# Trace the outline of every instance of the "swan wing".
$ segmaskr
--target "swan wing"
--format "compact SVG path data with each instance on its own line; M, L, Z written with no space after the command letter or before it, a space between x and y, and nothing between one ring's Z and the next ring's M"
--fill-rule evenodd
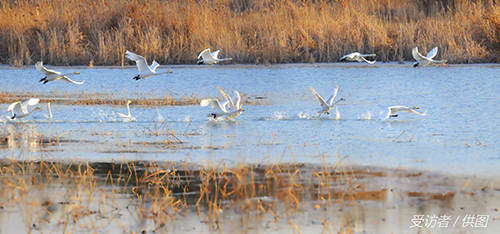
M217 87L217 88L221 93L226 100L229 101L229 106L230 108L235 110L237 109L232 99L223 89L218 86Z
M221 106L221 105L217 99L203 99L205 100L201 100L200 105L202 106L206 106L210 105L212 109L216 112L227 112L225 108L225 103L224 106Z
M413 113L418 115L425 116L426 114L426 112L422 113L420 113L412 109L409 109L409 111Z
M17 101L19 102L15 102L8 106L7 111L11 111L13 116L16 113L22 113L21 104L21 102Z
M241 108L241 96L238 91L234 90L233 91L232 100L235 106L236 110L242 109Z
M416 47L412 49L412 54L413 58L417 61L423 60L427 60L427 58L420 54L418 50L418 47Z
M151 67L149 67L151 71L155 71L156 69L159 65L159 63L154 60L150 66Z
M131 117L122 113L117 113L118 115L119 116L123 118L124 118Z
M211 56L209 47L208 49L206 49L199 54L198 59L203 58L204 60L210 58Z
M84 83L86 81L79 82L72 80L66 76L62 76L60 80L63 81L70 83L78 84L80 85Z
M327 100L326 102L330 107L331 105L332 107L333 101L335 98L337 94L338 90L339 87L336 85L330 96Z
M40 99L38 98L31 98L27 100L22 103L21 108L22 112L26 114L28 113L28 106L38 105L37 104L39 103Z
M213 52L212 51L211 56L215 59L219 58L218 57L218 53L219 55L220 50L218 50Z
M328 106L328 105L322 97L316 92L312 86L310 88L313 94L314 94L318 101L321 107L322 106Z
M427 55L426 57L429 59L433 59L437 54L438 50L438 47L434 47Z
M57 75L61 74L61 72L53 71L55 70L50 70L46 68L43 66L43 62L41 61L40 61L36 63L35 66L38 71L47 76L52 75Z
M144 57L137 54L131 52L127 50L126 53L126 57L133 61L135 61L140 74L151 72L150 68L148 67L146 59Z
M389 118L389 117L391 113L391 109L390 107L386 107L380 111L379 115L379 119L381 119L381 120Z

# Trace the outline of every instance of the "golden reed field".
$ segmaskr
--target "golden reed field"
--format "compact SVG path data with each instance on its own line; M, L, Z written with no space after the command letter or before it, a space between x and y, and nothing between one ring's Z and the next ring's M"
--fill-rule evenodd
M397 61L412 60L410 48L418 46L423 53L438 45L440 49L438 56L452 63L499 62L500 7L492 0L322 0L285 1L271 0L175 0L171 1L151 0L30 0L0 1L0 63L16 66L31 65L40 60L52 65L120 65L131 63L123 57L126 49L156 60L162 64L194 64L199 52L208 47L221 50L221 56L232 56L237 63L261 64L305 62L335 62L344 54L354 51L376 53L378 61Z

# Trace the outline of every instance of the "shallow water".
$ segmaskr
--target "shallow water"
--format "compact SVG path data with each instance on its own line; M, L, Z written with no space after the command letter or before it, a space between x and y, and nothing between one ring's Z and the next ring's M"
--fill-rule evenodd
M83 86L54 81L44 85L38 81L42 76L33 67L19 68L0 67L0 91L17 93L30 92L41 96L93 92L109 94L118 99L171 96L178 98L193 96L200 98L220 98L217 85L228 91L235 89L244 95L243 104L245 111L232 122L221 121L215 122L206 117L211 111L209 107L191 106L142 106L131 104L131 111L137 122L124 121L116 113L126 113L126 106L89 106L52 104L53 119L51 121L33 116L16 123L2 117L2 136L25 134L14 141L0 145L4 157L36 159L42 157L57 159L87 159L92 161L147 160L189 160L195 163L219 163L221 159L230 164L238 162L254 163L323 162L334 164L342 157L345 163L448 172L456 174L473 174L481 176L499 175L496 169L500 164L500 140L497 136L499 121L498 117L500 85L497 78L500 68L497 64L461 65L414 68L410 64L380 63L372 66L359 63L343 64L295 64L264 66L242 65L207 66L160 66L159 71L171 69L174 73L137 81L131 80L137 73L134 67L109 67L95 68L46 66L64 73L78 70L81 75L69 77L78 81L86 80ZM340 119L336 120L335 111L317 118L318 104L308 87L313 86L319 94L326 98L336 85L340 86L337 96L347 99L338 105ZM425 117L402 112L398 117L383 121L378 120L378 113L383 107L393 105L418 106ZM30 141L29 135L43 136L44 140L60 141L41 147L39 141ZM6 110L9 103L1 103L2 116L9 115ZM35 114L41 116L47 113L45 103L40 103L43 111ZM182 141L173 146L164 142L167 140ZM164 132L175 131L176 140Z

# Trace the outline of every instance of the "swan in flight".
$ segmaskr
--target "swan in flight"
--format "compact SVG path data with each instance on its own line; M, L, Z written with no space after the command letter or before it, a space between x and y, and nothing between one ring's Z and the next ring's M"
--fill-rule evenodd
M68 78L66 75L79 74L80 74L78 71L70 73L61 74L61 72L50 70L44 67L42 61L35 63L35 65L36 69L40 72L46 76L39 81L39 82L43 82L43 84L45 84L50 81L60 80L71 83L82 85L85 81L80 82L74 81Z
M122 113L117 113L118 115L119 116L125 119L127 119L131 121L135 121L136 119L133 117L132 116L130 111L130 107L129 106L131 102L132 104L132 101L131 100L127 100L127 115L126 115Z
M397 117L399 116L394 113L401 112L408 112L419 115L425 116L426 115L425 111L424 113L420 113L414 110L419 109L417 106L412 107L400 106L391 106L389 107L385 107L381 112L380 110L379 119L384 120L389 118L390 117Z
M335 87L329 98L325 101L314 89L311 85L310 89L317 99L322 109L319 113L318 117L322 116L320 115L324 113L325 113L329 115L329 111L338 103L341 101L345 101L346 100L342 98L337 101L334 103L333 101L335 98L337 94L338 88L338 86L335 86Z
M207 99L201 100L200 105L202 106L206 106L210 105L213 111L208 117L212 117L216 119L223 116L227 116L226 120L234 118L240 115L244 110L241 106L241 97L238 91L234 90L232 97L219 87L217 88L222 94L226 101L220 102L216 99Z
M413 58L417 61L412 65L415 67L420 66L424 66L428 65L432 63L445 63L448 61L446 60L433 60L433 58L437 55L438 49L438 47L434 47L427 55L426 57L419 53L418 48L419 47L414 47L412 50L412 54Z
M197 64L213 64L217 63L221 61L233 60L233 58L227 58L219 59L218 56L220 50L215 51L211 53L210 52L210 48L206 49L199 54L198 59L202 58L202 59L197 61Z
M361 54L358 52L354 52L341 57L340 61L348 61L352 62L355 61L362 62L366 62L370 64L374 64L376 62L374 61L370 61L364 58L367 57L374 57L377 55L375 54Z
M139 75L138 75L133 78L134 80L145 79L152 76L170 73L172 73L172 71L170 70L166 72L156 73L156 68L160 65L155 61L154 60L150 66L147 65L147 61L144 57L137 54L131 52L127 50L126 53L126 57L131 60L136 62L137 67L139 71Z
M13 116L9 118L13 120L16 119L21 119L28 116L34 112L35 111L41 109L38 106L32 110L28 112L28 106L32 106L38 104L40 100L39 98L31 98L21 103L20 101L12 103L8 108L7 111L11 111Z

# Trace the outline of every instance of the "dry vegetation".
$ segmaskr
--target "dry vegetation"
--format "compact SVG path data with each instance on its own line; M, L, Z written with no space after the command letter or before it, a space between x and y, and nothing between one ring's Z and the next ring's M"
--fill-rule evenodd
M234 168L226 168L224 164L206 166L196 169L190 164L144 162L104 163L72 162L68 164L50 161L28 162L13 160L0 160L0 212L19 212L27 232L40 231L60 231L65 233L75 231L96 231L102 228L118 228L125 233L132 229L143 228L142 233L159 231L164 232L175 228L176 223L185 218L185 212L196 213L202 224L209 232L224 233L233 230L246 232L250 229L268 229L284 222L300 233L292 217L309 209L334 211L334 201L347 204L354 201L356 194L365 194L366 198L360 197L355 199L379 199L381 191L372 191L366 194L361 185L355 183L354 173L343 170L337 171L335 167L323 167L310 170L301 165L275 165L266 167L258 165L239 165ZM339 233L352 233L353 224L348 221L354 217L342 217L346 220L338 224L332 219L323 221L323 231ZM230 223L222 213L232 212L240 217ZM127 214L132 214L136 222L128 223ZM191 220L192 226L199 228L197 221ZM149 225L138 225L148 221L154 221Z
M500 53L499 43L500 25L500 7L491 0L421 0L417 1L403 0L336 0L302 0L288 1L266 0L214 0L200 1L194 0L172 1L148 0L104 0L100 1L78 0L51 1L47 0L12 0L0 2L0 62L15 66L30 65L39 60L55 65L122 65L129 62L123 55L127 49L157 60L163 64L174 64L195 63L197 54L205 48L221 49L223 55L231 56L239 63L335 62L343 54L354 51L375 52L379 61L394 61L411 60L411 47L418 46L425 52L436 46L440 47L440 56L453 63L498 62Z

